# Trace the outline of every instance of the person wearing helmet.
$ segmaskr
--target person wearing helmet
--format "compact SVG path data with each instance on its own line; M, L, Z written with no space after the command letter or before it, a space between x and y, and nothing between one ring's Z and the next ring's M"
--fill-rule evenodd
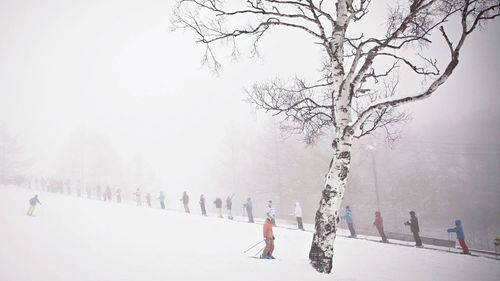
M410 226L410 230L413 234L415 240L416 246L417 247L423 247L421 239L419 235L419 228L418 217L417 219L416 214L413 210L409 212L410 216L410 220L404 223L404 225Z
M448 233L455 232L460 245L462 248L463 254L470 254L468 247L465 242L465 237L462 225L460 220L456 219L458 220L455 220L455 227L447 229L447 231Z
M265 247L261 256L262 259L275 259L273 255L272 256L274 249L274 244L275 236L274 238L272 227L273 227L272 220L272 216L269 212L265 215L267 216L265 221L263 225L263 235L265 243Z

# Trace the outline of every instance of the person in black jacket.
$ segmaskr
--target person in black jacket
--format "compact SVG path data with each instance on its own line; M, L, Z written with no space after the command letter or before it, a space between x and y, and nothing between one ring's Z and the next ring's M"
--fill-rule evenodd
M38 195L33 196L35 197L30 198L29 202L30 204L29 211L28 209L27 215L32 216L33 216L33 214L36 204L40 204L41 206L41 203L38 198Z
M415 241L417 247L423 247L421 239L419 235L419 227L418 220L414 211L410 211L409 213L411 218L409 218L411 219L403 224L409 226L410 226L410 230L413 234Z
M222 211L222 201L218 196L215 201L213 203L215 204L217 212L217 214L219 218L223 218Z

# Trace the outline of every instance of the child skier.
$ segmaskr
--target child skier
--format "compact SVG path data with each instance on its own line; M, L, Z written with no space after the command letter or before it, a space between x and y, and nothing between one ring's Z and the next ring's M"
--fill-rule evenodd
M381 235L382 242L388 242L387 238L384 231L383 220L382 216L381 218L381 213L380 211L376 211L375 214L375 220L373 223L373 224L376 228L378 230L380 237Z
M357 236L355 230L353 226L353 218L352 211L348 205L347 207L346 205L344 218L348 226L350 233L350 238L356 238Z
M274 238L272 227L273 227L272 222L272 214L268 213L267 213L267 217L264 223L263 228L263 235L265 242L265 247L261 256L262 259L275 259L272 254L274 250L274 242L275 236Z
M33 214L35 207L37 203L41 205L41 203L38 198L38 195L35 195L34 197L29 200L30 205L29 209L27 213L27 215L32 216L33 216Z
M296 202L295 209L295 215L297 220L298 228L298 229L303 230L304 230L302 219L302 209L299 202Z
M461 220L455 220L455 226L456 227L447 229L447 231L448 233L455 232L460 245L462 248L463 254L470 254L470 253L465 241L465 237L462 225L461 224Z
M423 247L421 239L419 235L419 230L418 217L417 219L416 214L414 211L411 211L409 212L411 219L403 224L409 226L410 226L410 230L413 234L415 240L416 246L417 247Z

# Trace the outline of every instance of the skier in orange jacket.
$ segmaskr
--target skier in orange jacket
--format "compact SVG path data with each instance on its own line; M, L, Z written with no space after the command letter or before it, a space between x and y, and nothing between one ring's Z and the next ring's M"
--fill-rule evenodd
M275 236L274 238L272 227L272 223L271 218L272 220L272 214L268 213L267 212L267 217L264 223L263 228L263 234L265 242L265 247L262 254L261 258L266 259L275 259L272 255L272 254L274 250L274 242Z

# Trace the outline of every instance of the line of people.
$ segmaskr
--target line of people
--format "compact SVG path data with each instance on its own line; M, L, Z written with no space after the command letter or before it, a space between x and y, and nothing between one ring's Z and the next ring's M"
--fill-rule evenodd
M414 210L409 212L410 218L408 221L404 222L404 225L410 227L410 231L413 235L416 247L423 247L422 240L420 236L420 231L418 219ZM466 245L464 232L462 227L461 220L455 220L455 227L447 229L447 233L456 233L457 239L462 249L462 254L470 254L470 252L467 245ZM373 225L377 230L382 240L380 241L387 243L388 241L386 233L385 235L383 219L380 211L375 211L375 219ZM356 238L357 236L354 227L354 223L352 209L348 206L345 207L345 212L343 216L350 232L350 238Z

